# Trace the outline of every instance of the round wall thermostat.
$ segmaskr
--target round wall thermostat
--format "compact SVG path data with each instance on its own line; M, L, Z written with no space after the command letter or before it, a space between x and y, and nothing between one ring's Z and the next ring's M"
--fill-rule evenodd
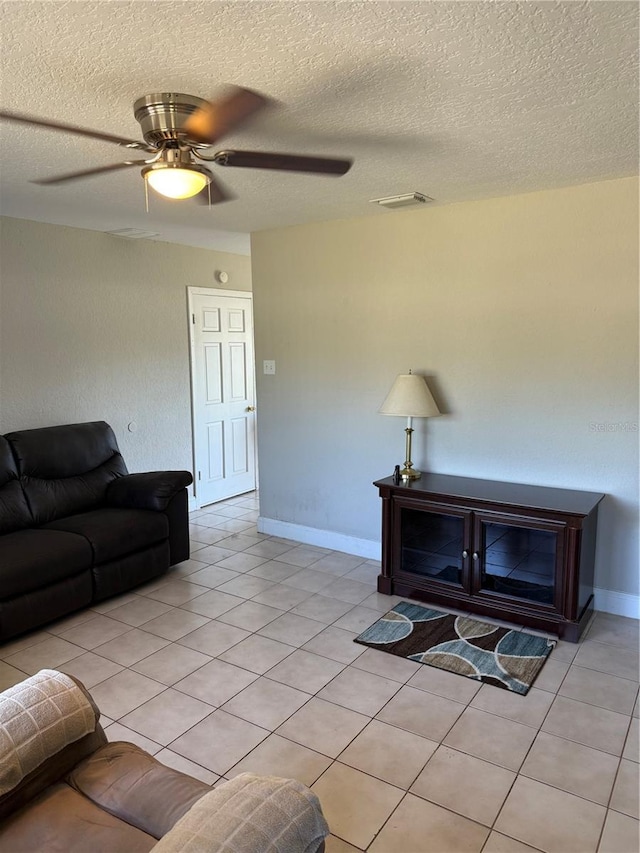
M216 271L215 276L216 280L222 284L226 284L229 279L228 273L224 271Z

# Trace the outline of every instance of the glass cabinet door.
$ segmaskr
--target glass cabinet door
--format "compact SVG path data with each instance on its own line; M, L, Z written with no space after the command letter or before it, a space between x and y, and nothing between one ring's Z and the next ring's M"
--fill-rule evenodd
M418 510L402 506L400 513L400 535L397 540L400 544L400 571L445 584L463 586L463 557L466 517L436 511Z
M479 564L479 576L476 568L475 583L481 591L494 592L544 605L554 605L556 591L556 570L559 541L559 531L521 526L480 519L476 533L478 549L474 554L474 562Z

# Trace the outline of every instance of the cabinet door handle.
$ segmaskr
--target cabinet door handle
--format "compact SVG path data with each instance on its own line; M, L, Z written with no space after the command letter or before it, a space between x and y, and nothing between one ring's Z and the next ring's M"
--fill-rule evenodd
M468 551L467 550L463 550L462 555L463 559L467 559L469 555Z
M477 562L479 559L479 553L477 552L473 552L472 557L473 560Z

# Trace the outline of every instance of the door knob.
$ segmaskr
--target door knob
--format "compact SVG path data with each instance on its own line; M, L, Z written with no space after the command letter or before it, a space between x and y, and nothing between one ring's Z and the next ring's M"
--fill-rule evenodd
M255 411L255 407L253 406L247 406L246 408L246 412L251 412Z
M463 550L462 555L463 559L467 559L469 555L467 549Z
M474 552L472 555L472 559L475 561L478 561L479 559L479 554L478 552Z

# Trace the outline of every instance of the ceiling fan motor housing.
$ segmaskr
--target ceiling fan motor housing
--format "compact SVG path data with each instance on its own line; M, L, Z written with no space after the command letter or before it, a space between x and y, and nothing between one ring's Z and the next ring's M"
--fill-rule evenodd
M140 124L144 140L149 144L155 147L159 147L164 143L178 138L190 145L197 145L196 140L190 140L185 134L183 128L185 122L196 109L207 106L207 101L198 97L179 93L156 93L140 97L134 104L134 114L136 119Z
M206 168L193 162L193 158L189 149L175 147L165 147L152 163L143 168L141 173L144 178L149 172L171 169L177 169L186 170L199 173L205 177L208 184L212 179L212 173Z

